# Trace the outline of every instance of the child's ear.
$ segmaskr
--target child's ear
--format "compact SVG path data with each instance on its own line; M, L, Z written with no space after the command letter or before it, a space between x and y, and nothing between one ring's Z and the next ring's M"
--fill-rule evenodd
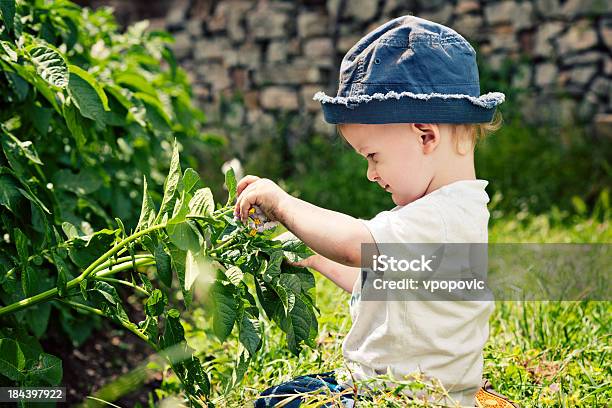
M414 129L417 134L424 154L430 154L436 149L440 142L440 132L439 127L435 124L422 124L414 123Z

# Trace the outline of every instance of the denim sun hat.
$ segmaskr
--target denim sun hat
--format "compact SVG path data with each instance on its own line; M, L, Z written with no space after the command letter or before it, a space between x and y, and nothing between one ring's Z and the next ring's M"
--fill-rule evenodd
M491 121L497 105L501 104L506 96L502 93L494 91L480 96L480 83L475 51L468 41L455 31L445 26L414 16L402 16L387 22L368 34L352 47L343 58L340 69L339 88L336 96L329 96L322 92L317 92L312 99L321 102L325 120L331 124L350 123L378 124L391 123L479 123Z

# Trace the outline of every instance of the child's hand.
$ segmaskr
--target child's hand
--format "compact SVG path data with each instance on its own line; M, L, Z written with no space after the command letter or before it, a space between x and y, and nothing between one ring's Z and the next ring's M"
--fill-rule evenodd
M247 175L241 179L237 185L237 200L234 211L234 214L244 222L247 221L249 209L253 206L258 206L270 221L280 221L279 214L280 202L289 195L275 183L268 179L264 179L251 175Z
M316 267L317 264L318 266L318 262L321 257L321 255L317 254L315 254L308 257L297 262L285 261L291 265L299 267L318 269Z

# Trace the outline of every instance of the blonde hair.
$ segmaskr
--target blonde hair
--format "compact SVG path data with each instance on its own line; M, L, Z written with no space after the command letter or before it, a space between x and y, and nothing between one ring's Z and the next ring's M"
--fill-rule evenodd
M460 147L467 142L470 150L474 148L479 141L490 135L500 129L503 123L503 118L500 111L496 110L492 119L490 122L478 123L456 124L446 124L450 127L451 137L454 139L455 149L459 154L467 154ZM346 143L346 139L342 133L340 127L344 124L336 124L336 131Z
M473 149L479 141L490 135L500 129L503 123L503 118L500 111L496 110L491 122L463 124L450 124L451 134L455 144L456 151L460 154L466 154L460 148L460 144L469 143L469 148Z

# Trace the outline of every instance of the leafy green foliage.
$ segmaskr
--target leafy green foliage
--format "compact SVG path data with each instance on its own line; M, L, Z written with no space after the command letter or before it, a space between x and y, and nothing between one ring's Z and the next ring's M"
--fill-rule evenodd
M312 255L311 251L300 241L283 242L271 240L271 230L255 235L252 229L231 217L233 205L215 207L213 195L207 187L197 188L203 184L195 172L189 169L183 173L179 166L179 145L175 142L161 207L158 212L149 199L146 185L138 230L128 234L121 219L115 219L119 227L113 230L105 229L82 236L73 224L66 222L61 225L68 238L63 249L74 263L84 270L66 282L69 273L58 271L66 265L59 254L54 256L59 275L54 287L43 291L30 264L27 236L19 230L15 232L17 250L25 299L0 307L0 318L36 308L50 309L48 302L54 301L108 318L138 336L154 349L167 353L169 363L182 384L183 391L194 405L208 399L210 383L199 359L187 345L179 310L169 303L175 276L182 293L185 305L189 307L193 299L193 292L200 277L205 277L213 283L205 289L213 304L212 329L217 338L223 342L236 330L244 349L235 368L234 383L238 382L262 344L259 307L254 292L266 314L285 332L288 348L297 355L304 344L313 346L318 327L313 289L315 280L309 270L284 263L284 259L300 260ZM130 287L143 296L146 320L136 323L131 321L127 311L128 307L116 289L120 286ZM20 381L13 367L26 367L22 362L13 360L5 362L5 376L14 381ZM163 285L155 285L143 267L157 265L157 273ZM236 185L229 176L228 187L231 196L235 196ZM131 270L135 271L130 280L117 277ZM170 350L178 347L182 352L180 358L173 357ZM33 327L40 327L39 319L34 319ZM19 347L8 342L6 347Z
M173 39L166 33L147 30L147 22L135 24L121 33L109 9L86 10L67 0L20 2L0 0L0 294L2 338L10 339L3 343L23 359L0 363L7 369L0 374L22 385L57 384L61 378L61 362L43 351L36 341L50 327L63 329L75 346L85 341L104 315L159 348L160 327L164 327L164 310L175 303L173 276L180 276L186 302L190 292L184 288L184 254L162 232L133 236L171 219L184 227L193 191L203 187L194 169L181 174L177 138L191 151L207 149L214 137L200 133L205 115L193 106L186 74L177 65L167 44ZM129 309L117 287L131 287L142 299L148 317L140 323L129 321ZM189 188L174 184L174 190L166 189L167 200L155 191L165 180L169 158L173 166L167 184L182 182ZM191 382L206 377L198 368L184 373L185 389L193 389ZM193 206L200 213L213 212L203 191ZM151 281L147 272L138 269L156 265L158 280ZM27 298L27 309L11 313L11 306ZM184 363L184 369L197 365L194 359ZM155 203L163 202L159 220ZM183 161L194 162L194 156L184 155ZM25 332L17 335L10 330L20 327Z

